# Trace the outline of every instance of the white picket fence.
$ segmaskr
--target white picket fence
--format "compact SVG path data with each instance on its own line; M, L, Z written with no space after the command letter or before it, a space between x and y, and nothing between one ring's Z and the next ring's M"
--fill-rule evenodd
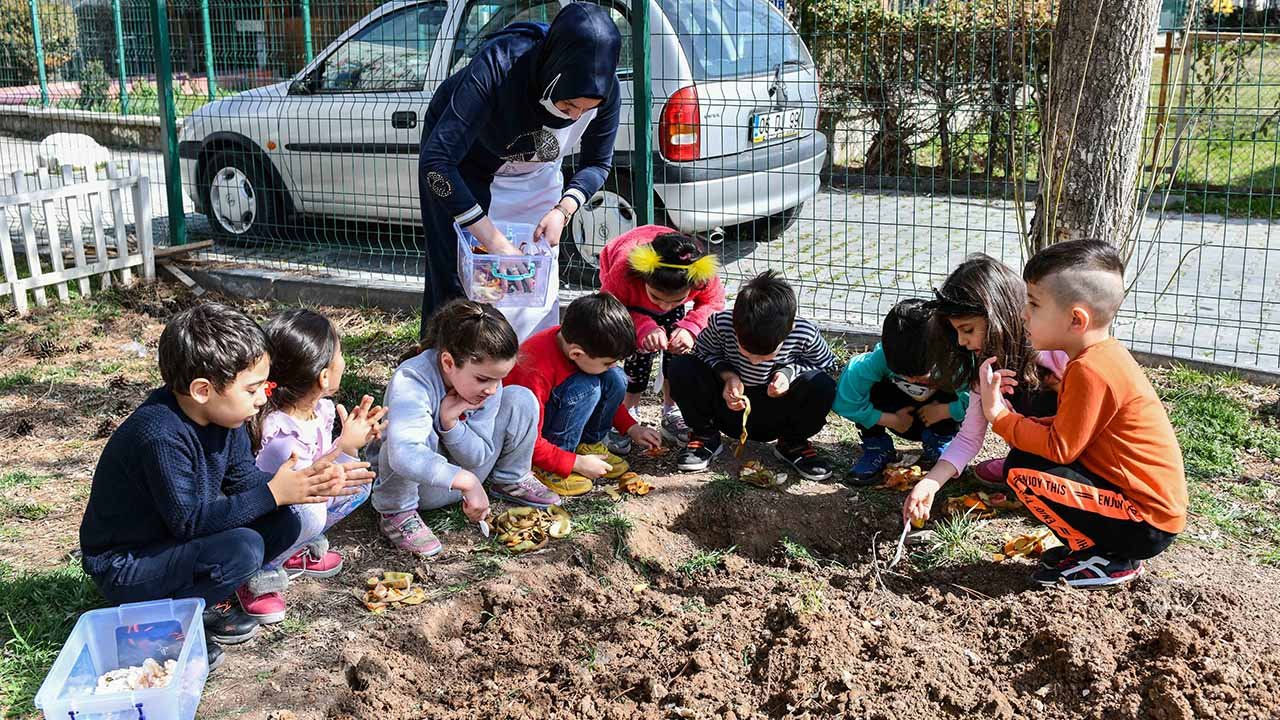
M154 279L155 256L152 240L149 179L139 174L136 163L125 170L110 162L104 179L77 182L70 165L62 166L61 177L52 177L42 168L33 177L19 171L11 175L14 193L0 196L0 218L16 218L15 229L0 221L0 229L10 230L0 240L0 258L5 276L0 284L0 298L9 298L20 315L29 309L28 293L38 307L48 305L50 287L61 302L68 302L73 284L81 296L88 297L96 289L105 289L116 283L126 286L134 283L134 268L138 268L146 281ZM133 243L130 239L129 214L132 221ZM18 258L25 258L25 268L18 265Z

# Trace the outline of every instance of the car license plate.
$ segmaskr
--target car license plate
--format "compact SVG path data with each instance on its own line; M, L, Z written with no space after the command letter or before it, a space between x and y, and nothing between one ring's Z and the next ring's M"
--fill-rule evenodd
M754 114L751 118L750 135L752 144L798 135L801 129L802 109L790 109L786 110Z

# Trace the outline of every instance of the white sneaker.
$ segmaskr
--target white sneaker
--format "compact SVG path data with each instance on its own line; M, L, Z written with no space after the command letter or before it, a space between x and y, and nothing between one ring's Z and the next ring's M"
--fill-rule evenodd
M610 429L605 441L606 446L609 451L615 455L620 456L626 456L632 451L633 443L629 435Z

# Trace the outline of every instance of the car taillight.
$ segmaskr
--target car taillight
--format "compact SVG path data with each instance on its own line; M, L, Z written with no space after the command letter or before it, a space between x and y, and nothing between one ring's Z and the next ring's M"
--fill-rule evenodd
M678 162L697 160L700 156L700 113L696 88L691 86L680 89L670 97L663 109L659 124L659 143L661 154L669 160Z

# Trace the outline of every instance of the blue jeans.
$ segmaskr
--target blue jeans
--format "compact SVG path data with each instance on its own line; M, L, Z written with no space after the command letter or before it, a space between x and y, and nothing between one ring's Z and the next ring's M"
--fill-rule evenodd
M614 416L624 399L628 380L622 368L614 366L601 375L590 375L581 372L575 373L554 389L545 407L542 435L548 441L565 450L572 452L582 443L593 444L603 440L612 426Z

